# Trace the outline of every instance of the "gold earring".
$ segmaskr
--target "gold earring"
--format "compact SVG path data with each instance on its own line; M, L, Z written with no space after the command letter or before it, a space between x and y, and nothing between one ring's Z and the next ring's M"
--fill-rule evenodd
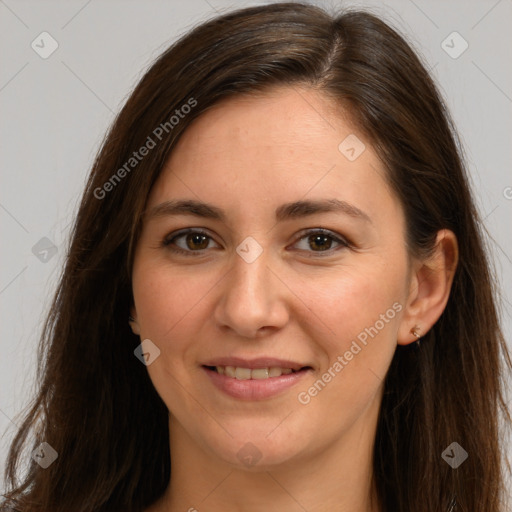
M416 344L419 348L420 344L420 341L421 337L418 331L420 331L420 327L416 326L410 330L411 334L417 338Z

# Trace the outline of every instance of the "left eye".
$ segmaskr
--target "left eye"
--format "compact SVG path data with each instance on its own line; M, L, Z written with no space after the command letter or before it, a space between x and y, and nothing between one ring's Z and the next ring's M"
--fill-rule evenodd
M311 248L316 247L320 250L315 250L311 252L325 252L332 251L337 249L332 249L332 244L333 242L337 244L342 247L348 247L349 245L347 241L340 237L334 235L330 232L325 230L314 230L316 231L311 231L299 239L299 242L305 241L306 245ZM302 250L308 250L307 248Z
M163 242L164 246L177 253L184 253L192 255L199 255L208 248L210 241L213 241L212 237L205 232L200 230L188 230L166 238ZM331 252L342 247L349 247L349 243L343 238L335 235L330 231L321 229L312 230L303 235L294 245L304 242L314 253L323 252ZM184 245L177 243L178 239L183 241ZM332 248L333 241L339 247ZM298 249L308 251L308 248L300 248Z

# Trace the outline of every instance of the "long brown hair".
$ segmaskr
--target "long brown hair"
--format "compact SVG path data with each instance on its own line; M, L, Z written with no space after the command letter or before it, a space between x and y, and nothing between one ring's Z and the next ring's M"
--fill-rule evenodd
M132 259L148 194L181 134L191 122L219 100L239 94L263 93L274 85L310 86L335 99L373 144L387 170L388 177L402 203L407 221L407 243L411 254L425 254L432 250L437 230L450 229L457 235L460 258L450 297L442 316L422 341L420 348L398 347L386 379L374 450L374 477L383 512L503 511L505 464L500 455L500 417L510 420L504 398L504 380L512 364L500 329L492 273L457 138L443 101L424 66L405 40L381 20L369 13L349 10L332 16L318 7L296 3L279 3L234 11L200 25L164 52L141 79L107 134L93 166L72 231L66 263L39 345L38 390L10 447L6 476L6 505L23 512L140 512L162 495L170 479L168 411L152 385L147 372L133 353L140 341L130 330L127 319L132 302L131 281ZM30 438L32 451L45 440L59 455L46 470L22 452ZM444 461L441 453L455 441L468 453L468 459L455 470ZM19 464L31 462L22 480L17 478ZM132 156L145 145L146 156Z

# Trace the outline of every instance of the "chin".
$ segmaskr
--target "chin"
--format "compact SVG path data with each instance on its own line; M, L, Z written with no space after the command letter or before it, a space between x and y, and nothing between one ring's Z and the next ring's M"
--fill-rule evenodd
M304 447L304 440L294 438L285 432L281 435L272 432L276 425L263 431L252 431L245 430L243 434L233 434L233 437L225 437L222 441L210 443L210 448L218 457L230 465L243 470L254 472L270 470L278 466L286 464L297 458Z

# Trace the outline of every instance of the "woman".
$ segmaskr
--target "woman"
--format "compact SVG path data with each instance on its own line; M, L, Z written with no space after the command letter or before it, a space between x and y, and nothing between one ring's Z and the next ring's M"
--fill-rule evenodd
M467 177L450 120L432 80L408 44L384 22L365 12L346 12L334 18L315 6L287 3L237 10L199 26L167 50L146 73L114 123L95 162L79 210L62 279L42 339L39 393L12 445L9 457L7 506L20 511L85 511L276 510L403 512L505 511L498 424L502 415L509 420L501 383L511 363L498 323L493 284ZM35 432L29 474L16 481L16 466L29 433Z

